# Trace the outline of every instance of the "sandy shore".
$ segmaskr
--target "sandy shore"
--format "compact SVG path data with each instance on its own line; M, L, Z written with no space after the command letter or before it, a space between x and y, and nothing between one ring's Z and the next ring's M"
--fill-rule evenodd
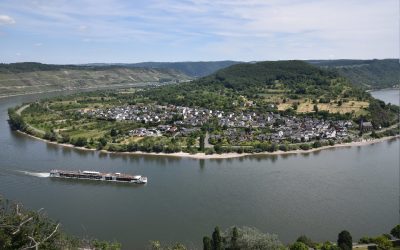
M184 152L170 153L151 153L139 151L133 152L114 152L103 150L90 149L82 147L77 147L71 144L63 144L46 140L26 133L25 132L17 131L19 133L27 136L50 144L87 151L98 151L104 153L112 154L131 155L143 155L158 156L177 157L197 159L223 159L236 158L248 156L261 155L276 155L299 154L305 154L318 151L335 148L346 147L364 146L382 142L388 140L396 138L400 138L400 135L384 137L377 139L365 140L354 142L338 144L331 146L325 146L317 148L313 148L308 150L304 150L280 151L271 152L251 153L228 153L207 155L204 153L200 153L192 154Z

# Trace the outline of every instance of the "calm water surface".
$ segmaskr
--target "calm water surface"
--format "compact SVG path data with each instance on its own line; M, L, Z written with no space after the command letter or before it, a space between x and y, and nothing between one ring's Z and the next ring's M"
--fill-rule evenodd
M398 88L397 90L393 89L386 89L384 90L380 90L371 92L371 93L374 97L382 100L388 103L399 105L400 101L400 91Z
M399 139L362 147L341 148L300 155L252 157L226 160L197 160L181 158L100 154L96 152L86 152L45 143L11 131L7 123L7 108L37 98L32 96L0 99L0 193L10 199L20 201L32 209L45 208L49 216L60 221L65 230L73 234L120 241L128 249L141 249L152 239L170 242L181 241L192 247L201 247L202 236L210 233L215 225L226 227L237 225L254 226L265 232L277 233L283 242L294 241L299 235L305 234L318 241L335 240L339 231L345 229L349 230L355 239L364 235L374 235L389 231L399 220ZM38 173L48 171L53 168L110 171L142 174L149 177L149 183L143 187L121 184L55 180L33 176L22 172ZM380 98L389 97L395 93L379 94Z

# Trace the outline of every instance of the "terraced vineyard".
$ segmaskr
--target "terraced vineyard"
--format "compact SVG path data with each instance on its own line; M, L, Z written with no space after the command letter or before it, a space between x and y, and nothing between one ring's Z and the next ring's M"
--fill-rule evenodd
M0 96L16 95L23 94L64 90L111 87L122 86L127 87L132 86L159 85L171 82L178 82L191 80L184 74L175 70L165 69L130 68L118 67L95 67L73 66L68 65L62 66L56 66L48 68L34 67L26 68L19 65L12 67L6 67L10 65L0 65Z

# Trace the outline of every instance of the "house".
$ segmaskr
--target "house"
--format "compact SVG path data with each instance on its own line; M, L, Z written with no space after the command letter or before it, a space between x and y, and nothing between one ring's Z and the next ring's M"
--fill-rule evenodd
M371 122L361 122L360 129L360 130L364 132L373 130L373 126Z
M327 131L326 134L326 138L331 139L332 138L336 138L336 130L331 130L333 131Z

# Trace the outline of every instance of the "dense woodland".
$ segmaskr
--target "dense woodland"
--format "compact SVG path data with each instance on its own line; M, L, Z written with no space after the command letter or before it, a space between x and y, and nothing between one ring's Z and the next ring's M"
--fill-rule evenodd
M378 60L313 60L308 62L314 65L335 70L342 76L347 78L352 84L368 89L390 88L394 86L400 87L400 64L398 59L390 59Z
M269 103L264 98L267 94L291 99L310 98L324 101L335 100L339 98L354 98L360 100L364 100L370 97L368 94L360 89L352 87L347 80L342 78L334 71L321 69L301 61L281 61L277 62L265 62L250 64L237 64L221 70L211 75L192 82L153 90L143 93L149 98L166 103L171 103L179 105L197 106L218 109L232 109L235 101L240 101L242 96L257 102L258 106L268 106Z

